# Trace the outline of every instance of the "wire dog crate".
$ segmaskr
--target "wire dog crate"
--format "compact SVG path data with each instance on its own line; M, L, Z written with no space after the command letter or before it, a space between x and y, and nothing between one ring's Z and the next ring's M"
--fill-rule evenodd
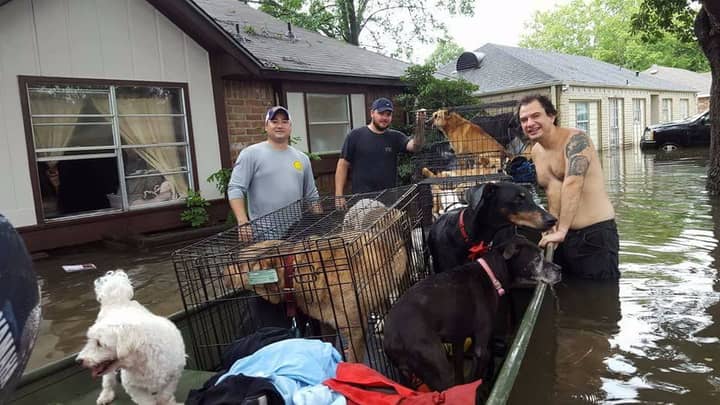
M432 124L433 129L428 132L426 147L411 158L413 169L412 178L413 182L419 182L427 178L444 177L483 176L502 172L507 159L524 152L527 142L515 117L516 101L510 101L474 106L461 106L435 111L427 124Z
M223 353L235 340L255 332L264 323L257 304L276 304L285 309L287 327L293 320L303 337L321 338L334 344L347 360L363 362L391 377L395 374L382 349L382 320L394 301L414 283L427 275L421 226L423 220L417 185L412 185L371 193L347 196L347 210L335 209L335 197L323 197L318 200L301 200L236 229L232 229L179 250L172 255L185 311L189 312L189 328L194 356L200 369L214 370L219 367Z

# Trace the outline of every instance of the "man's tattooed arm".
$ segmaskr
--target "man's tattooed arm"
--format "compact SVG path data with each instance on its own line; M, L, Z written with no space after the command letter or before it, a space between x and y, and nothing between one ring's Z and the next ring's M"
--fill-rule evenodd
M583 133L573 134L568 143L565 151L568 162L567 176L584 176L589 168L589 161L583 152L587 150L589 146L589 138Z

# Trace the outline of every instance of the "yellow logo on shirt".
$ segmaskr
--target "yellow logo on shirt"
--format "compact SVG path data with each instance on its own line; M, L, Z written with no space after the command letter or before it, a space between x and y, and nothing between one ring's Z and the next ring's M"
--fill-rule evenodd
M297 171L301 171L303 170L303 166L301 162L299 160L295 160L292 165Z

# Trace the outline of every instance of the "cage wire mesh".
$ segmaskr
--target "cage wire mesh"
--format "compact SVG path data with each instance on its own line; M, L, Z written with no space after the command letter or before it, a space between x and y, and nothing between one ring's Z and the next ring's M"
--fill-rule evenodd
M508 160L527 152L527 139L524 135L515 116L516 100L471 106L457 106L432 112L426 123L426 143L424 149L411 157L412 173L411 182L419 182L427 178L444 177L482 176L503 172Z
M222 362L222 354L235 340L255 332L264 324L260 305L276 304L281 306L289 327L292 319L303 337L319 338L334 344L348 361L363 362L391 377L398 377L382 350L382 320L394 301L414 283L426 275L425 251L421 227L423 220L417 185L411 185L377 192L346 196L347 209L337 210L335 196L322 197L316 200L302 200L253 221L245 226L234 228L174 252L173 261L185 310L190 314L188 321L194 356L200 369L216 370ZM298 311L292 318L292 308Z

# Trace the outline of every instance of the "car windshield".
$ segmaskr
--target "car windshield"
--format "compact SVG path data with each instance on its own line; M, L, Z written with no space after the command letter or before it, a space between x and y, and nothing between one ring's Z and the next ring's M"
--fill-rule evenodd
M694 121L698 119L702 116L708 112L706 111L704 111L699 113L688 117L681 120L681 121L686 122L690 122Z

